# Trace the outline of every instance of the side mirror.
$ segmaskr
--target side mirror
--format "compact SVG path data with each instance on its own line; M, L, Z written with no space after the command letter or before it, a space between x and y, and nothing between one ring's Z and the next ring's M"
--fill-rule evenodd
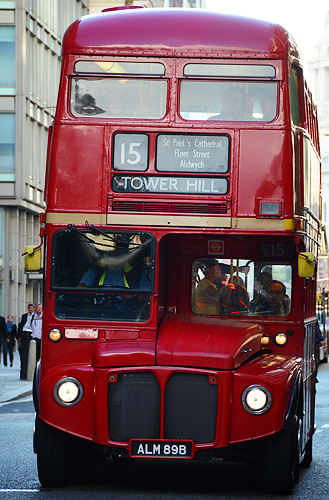
M41 267L41 247L27 246L25 248L25 271L40 271Z
M313 253L309 253L305 252L306 253L299 253L298 256L298 275L301 277L313 277L314 275L314 271L315 257Z

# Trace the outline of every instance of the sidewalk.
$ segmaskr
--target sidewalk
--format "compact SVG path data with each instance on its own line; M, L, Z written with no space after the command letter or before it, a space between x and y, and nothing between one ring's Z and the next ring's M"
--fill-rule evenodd
M0 379L0 404L22 398L32 394L32 381L20 380L20 360L19 353L15 351L14 356L14 362L13 367L10 367L9 358L7 368L3 364L3 357L1 352Z

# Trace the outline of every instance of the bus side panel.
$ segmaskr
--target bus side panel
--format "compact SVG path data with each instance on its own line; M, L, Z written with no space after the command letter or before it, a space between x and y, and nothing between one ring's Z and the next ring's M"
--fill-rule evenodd
M104 127L92 126L55 125L53 130L52 153L49 169L49 185L56 187L48 191L47 211L90 212L102 212L103 167L104 159Z
M293 181L292 176L291 153L291 136L289 132L270 130L240 130L240 155L239 174L237 199L238 201L237 216L256 216L259 212L259 199L268 201L272 200L284 202L284 216L292 218L294 214L293 205L293 191L291 187ZM248 197L244 193L249 193Z

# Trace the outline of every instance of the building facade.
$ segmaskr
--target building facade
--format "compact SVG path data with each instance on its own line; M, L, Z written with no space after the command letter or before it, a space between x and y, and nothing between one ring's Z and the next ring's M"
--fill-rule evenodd
M206 8L204 0L164 0L164 7L171 7L190 8Z
M328 235L329 229L329 11L326 16L322 38L319 43L315 46L312 61L308 63L308 68L311 79L310 86L315 96L317 102L320 133L320 142L322 162L322 187L323 209L323 218L326 223Z
M142 6L148 8L163 7L164 0L90 0L89 10L90 8L90 14L99 13L104 9L113 7L128 6Z
M88 13L89 0L24 0L8 1L0 0L0 314L4 316L12 314L17 322L26 308L28 302L37 302L41 301L42 281L41 273L24 273L24 253L26 245L39 245L39 214L44 208L43 196L48 129L53 118L57 99L62 36L69 24L79 17Z
M206 8L205 1L203 0L90 0L90 12L91 14L100 12L106 8L122 6L143 6L149 8L169 8L173 7L182 8Z

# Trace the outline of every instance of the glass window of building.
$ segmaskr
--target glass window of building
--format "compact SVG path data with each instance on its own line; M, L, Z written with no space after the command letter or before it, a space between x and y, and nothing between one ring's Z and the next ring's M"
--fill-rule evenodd
M0 208L0 267L4 266L3 265L3 208Z
M15 171L15 115L13 114L4 113L0 115L0 173L11 173Z
M15 87L15 77L16 79L15 70L15 27L9 26L0 26L0 85L2 94L13 95Z

